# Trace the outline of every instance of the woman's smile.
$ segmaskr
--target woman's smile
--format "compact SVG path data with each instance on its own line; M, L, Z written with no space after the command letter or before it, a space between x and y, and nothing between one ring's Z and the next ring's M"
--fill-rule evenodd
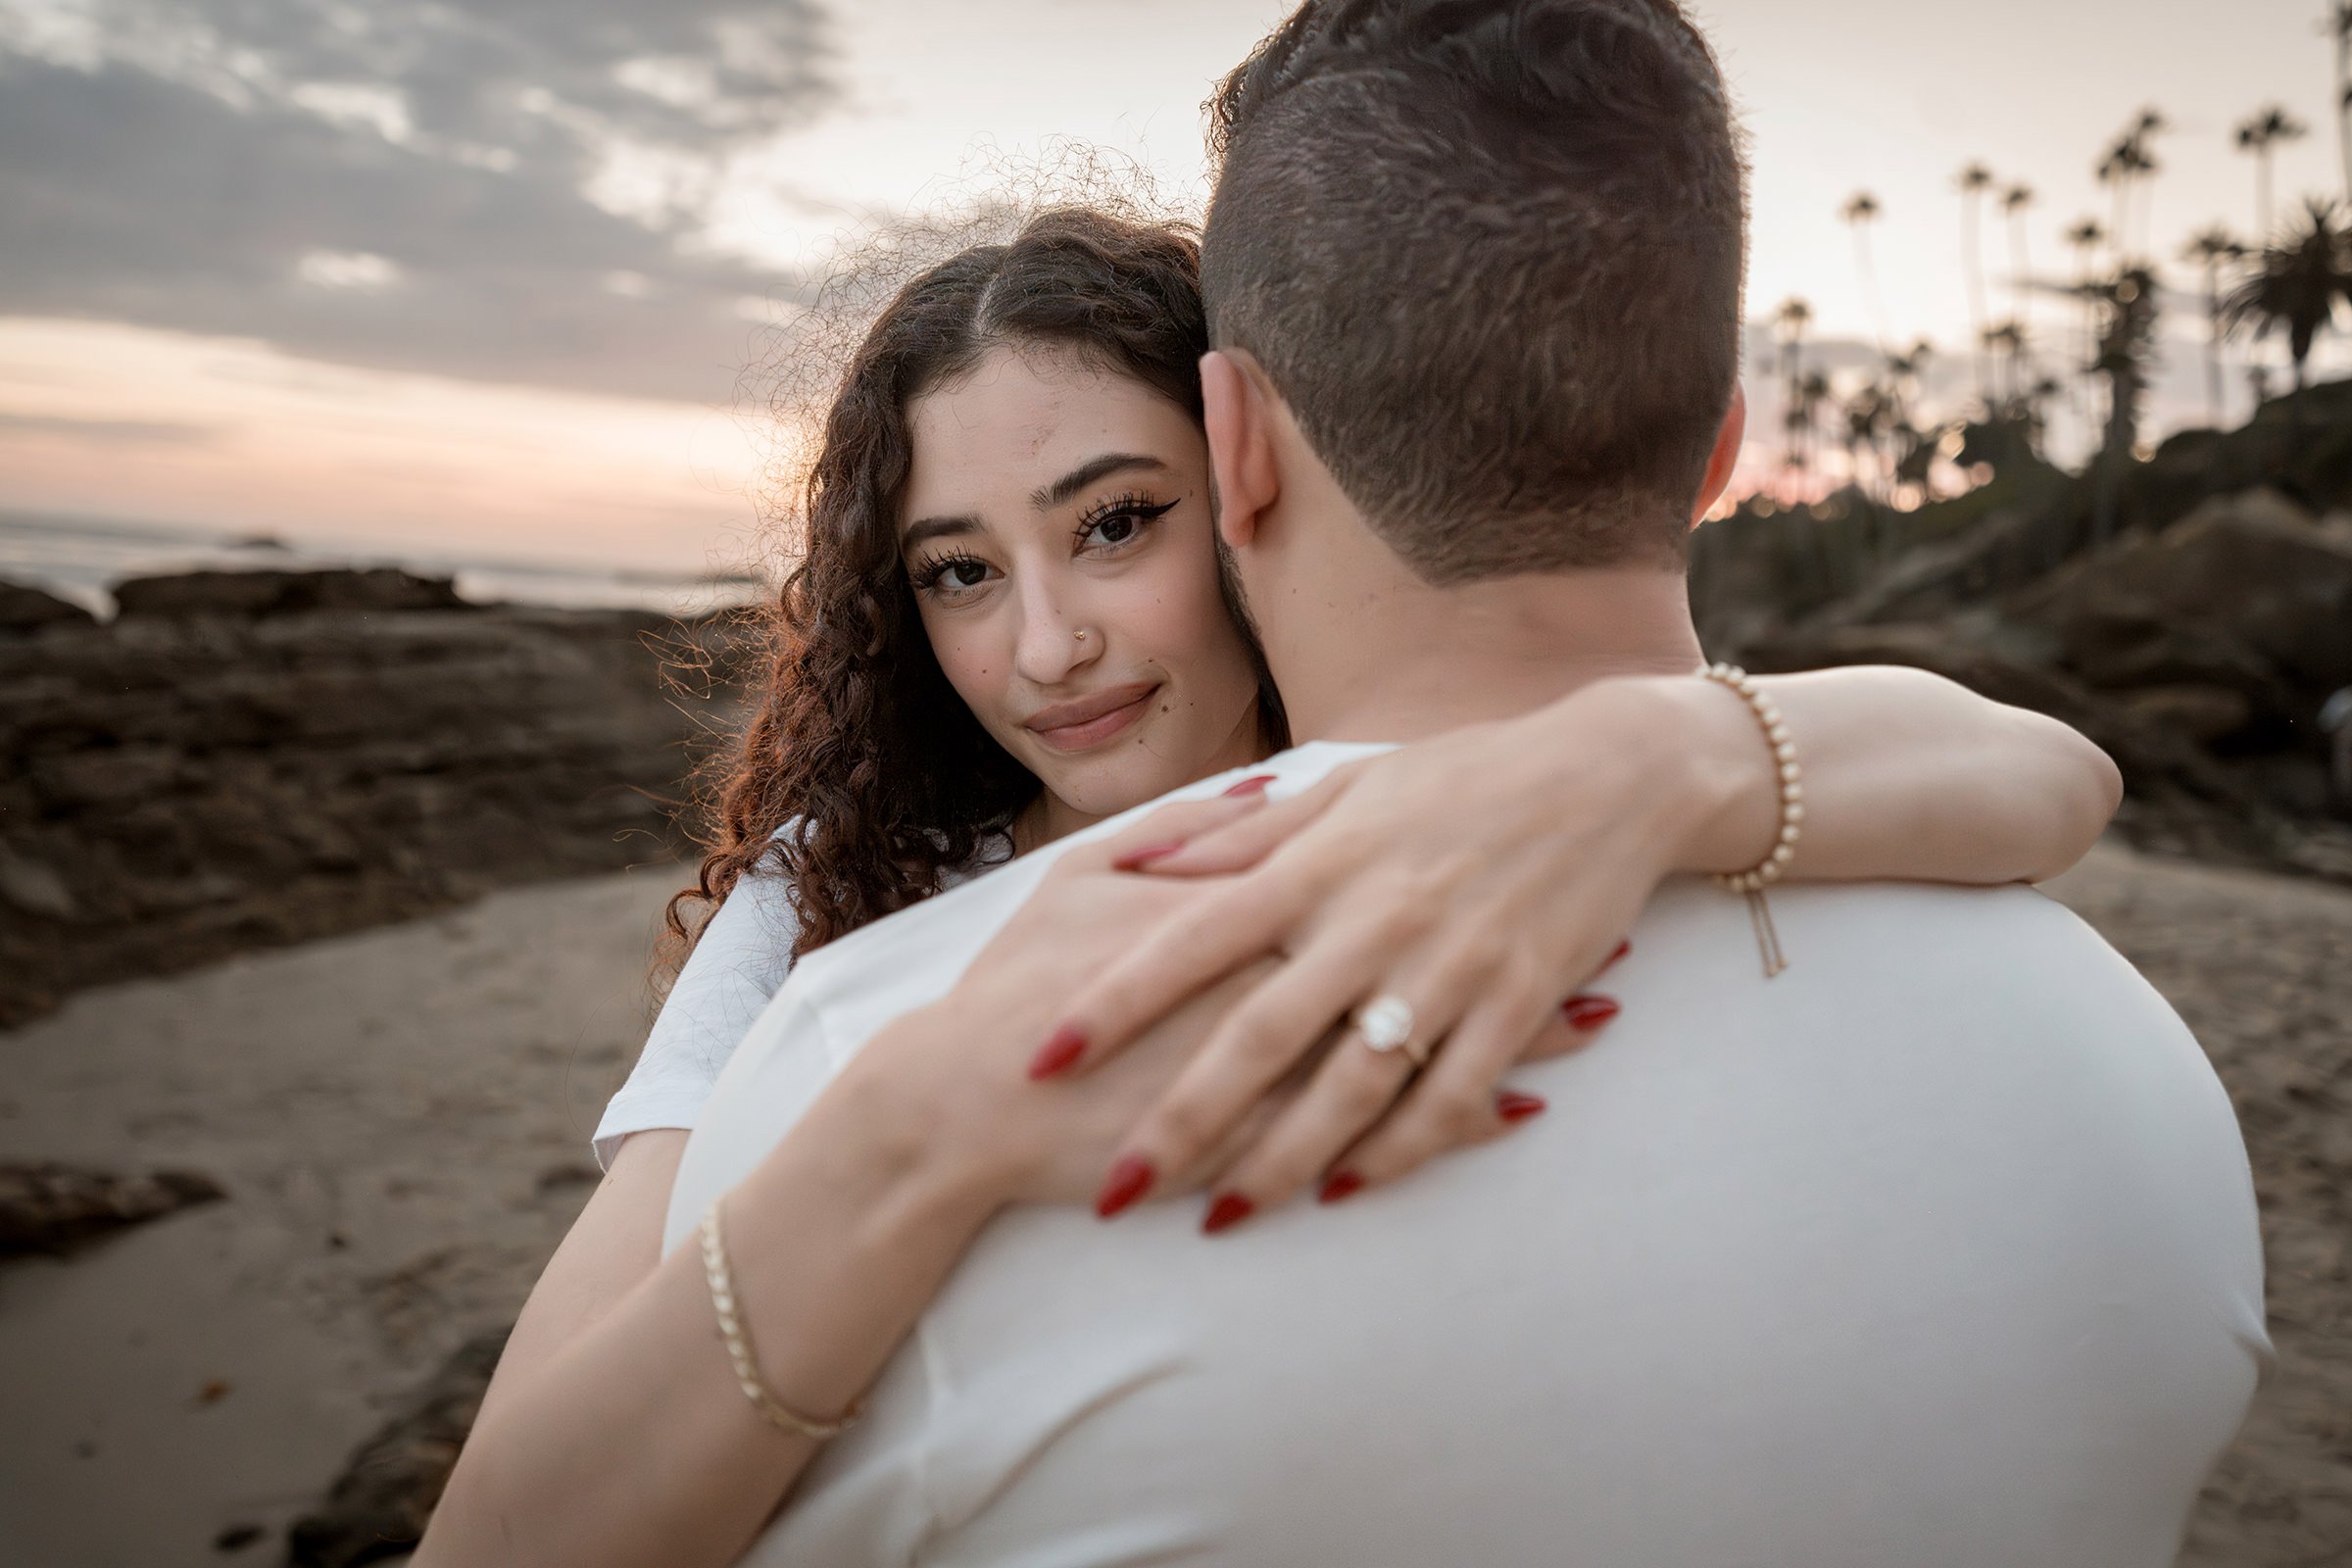
M1025 721L1025 726L1051 749L1067 754L1090 750L1126 731L1146 714L1151 699L1160 690L1160 681L1137 681L1044 710Z

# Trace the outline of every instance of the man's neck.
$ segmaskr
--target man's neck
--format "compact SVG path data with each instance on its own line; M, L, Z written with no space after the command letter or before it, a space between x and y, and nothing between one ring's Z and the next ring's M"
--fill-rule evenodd
M1609 568L1503 578L1439 591L1382 563L1360 563L1312 590L1287 594L1283 614L1264 614L1267 655L1297 739L1408 742L1470 723L1512 717L1533 710L1597 679L1620 674L1688 672L1702 661L1682 573L1654 568Z

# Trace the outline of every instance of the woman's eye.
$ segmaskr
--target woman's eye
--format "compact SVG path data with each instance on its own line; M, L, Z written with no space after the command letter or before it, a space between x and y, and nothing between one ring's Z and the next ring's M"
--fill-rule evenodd
M918 590L941 595L959 595L986 585L993 569L986 561L970 556L958 556L933 561L911 570L912 583Z
M1081 548L1116 549L1132 542L1151 525L1174 508L1175 501L1154 505L1138 498L1129 498L1090 514L1079 527L1078 542Z

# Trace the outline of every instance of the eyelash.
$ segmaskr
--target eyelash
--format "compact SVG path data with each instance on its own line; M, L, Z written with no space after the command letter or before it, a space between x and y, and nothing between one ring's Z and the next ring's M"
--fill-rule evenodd
M1140 526L1149 526L1173 510L1179 502L1153 503L1148 495L1132 493L1102 502L1083 515L1074 531L1074 541L1083 548L1089 535L1104 522L1121 515L1132 516ZM954 551L922 561L909 574L913 586L919 593L934 590L948 573L964 564L986 567L987 563L967 552Z
M1082 546L1090 533L1104 522L1122 514L1133 516L1140 526L1149 526L1174 509L1178 502L1153 503L1149 496L1138 493L1131 493L1100 504L1082 516L1075 530L1075 539Z
M960 565L986 565L979 558L964 552L953 552L926 559L912 572L912 582L917 591L927 591L937 586L947 573Z

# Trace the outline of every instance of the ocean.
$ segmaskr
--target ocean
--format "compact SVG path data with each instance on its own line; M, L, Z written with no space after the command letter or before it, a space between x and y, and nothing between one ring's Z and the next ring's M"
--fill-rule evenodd
M452 554L422 549L303 542L264 533L243 534L129 519L0 510L0 577L37 587L109 617L114 612L112 586L127 578L201 569L310 569L340 566L399 566L420 575L452 577L461 596L478 602L519 602L578 608L632 607L684 615L745 602L762 591L761 579L747 573L672 573L601 564Z

